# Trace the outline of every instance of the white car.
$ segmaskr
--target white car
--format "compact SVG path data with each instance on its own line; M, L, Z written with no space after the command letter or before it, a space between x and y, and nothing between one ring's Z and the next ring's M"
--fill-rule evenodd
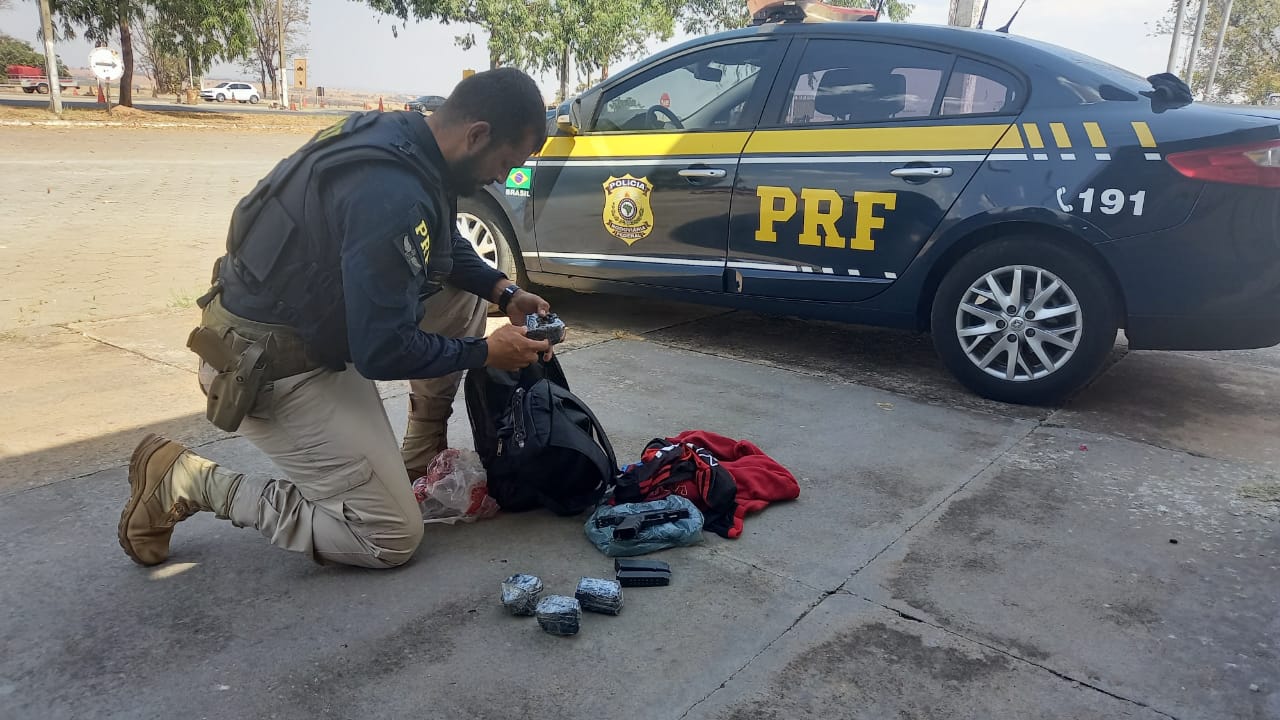
M200 97L207 101L223 102L229 99L241 102L256 103L260 100L261 95L253 84L242 82L223 82L211 88L201 89Z

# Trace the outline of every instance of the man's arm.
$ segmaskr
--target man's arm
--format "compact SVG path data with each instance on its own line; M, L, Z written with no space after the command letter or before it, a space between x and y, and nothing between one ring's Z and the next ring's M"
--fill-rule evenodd
M488 353L487 341L481 338L455 339L423 332L418 328L419 294L425 266L414 230L423 220L432 225L431 206L420 194L416 176L386 163L356 169L331 182L324 192L332 229L342 238L341 261L346 308L348 342L356 369L366 378L380 380L438 377L457 371L484 366Z

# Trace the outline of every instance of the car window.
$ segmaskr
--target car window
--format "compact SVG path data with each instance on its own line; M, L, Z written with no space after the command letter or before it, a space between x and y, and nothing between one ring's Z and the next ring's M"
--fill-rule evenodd
M871 123L930 116L942 84L942 79L951 63L951 56L945 53L897 45L849 40L817 39L807 44L789 88L789 94L782 110L781 124L786 125L809 125L839 123Z
M948 83L941 110L942 115L990 114L1015 111L1021 102L1018 82L1010 73L989 65L965 58L959 58Z
M718 130L742 128L754 122L746 111L758 78L771 62L777 45L772 41L754 41L717 46L681 56L606 91L601 97L599 113L592 129L598 132L652 132L690 130Z

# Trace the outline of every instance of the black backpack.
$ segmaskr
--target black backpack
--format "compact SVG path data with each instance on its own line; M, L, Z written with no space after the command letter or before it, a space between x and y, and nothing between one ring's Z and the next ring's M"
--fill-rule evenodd
M534 364L517 373L485 368L469 370L464 381L464 394L476 450L486 470L488 491L504 512L521 512L543 507L558 515L571 516L596 507L618 474L614 451L599 421L583 401L571 393L557 357Z

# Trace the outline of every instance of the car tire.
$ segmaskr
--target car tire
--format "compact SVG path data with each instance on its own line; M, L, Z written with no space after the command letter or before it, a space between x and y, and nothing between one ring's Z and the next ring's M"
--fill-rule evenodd
M36 91L37 93L42 95L50 93L50 86L44 83L37 84Z
M249 99L249 103L252 104L256 104L259 102L260 98L256 95L251 95Z
M35 92L35 88L31 87L23 87L23 92L27 94L31 94Z
M514 282L526 288L530 286L514 242L514 232L505 217L488 202L479 198L458 198L458 231L473 244L480 256Z
M1117 295L1106 275L1090 258L1059 241L1032 235L1016 235L985 243L964 254L949 270L938 287L932 302L931 327L935 348L947 369L968 389L987 399L1026 405L1056 404L1088 384L1099 373L1115 343L1120 313ZM1021 277L1021 297L1014 299L1012 291ZM1008 313L1010 301L1018 307L1015 314ZM1007 307L998 307L1003 298Z
M219 93L216 97L216 101L220 103L225 102L226 98L227 97L223 94Z

